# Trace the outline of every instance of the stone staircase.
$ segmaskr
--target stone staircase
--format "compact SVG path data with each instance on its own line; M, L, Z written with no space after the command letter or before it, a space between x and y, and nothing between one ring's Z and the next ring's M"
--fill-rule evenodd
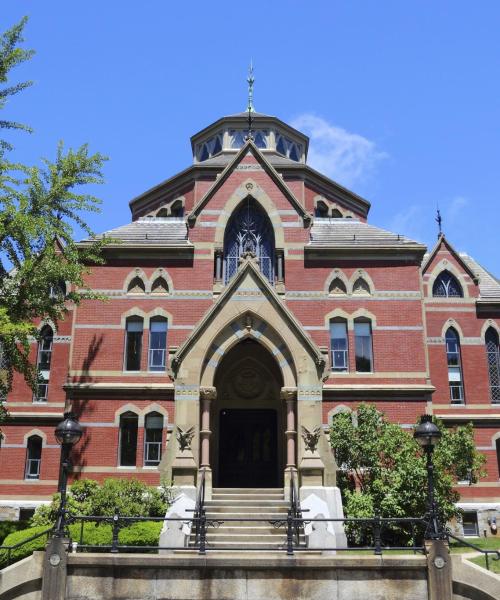
M259 550L270 549L277 550L286 548L286 525L279 528L273 526L269 521L282 519L286 519L289 505L284 498L283 488L214 488L212 494L212 500L206 501L205 506L207 519L212 520L238 519L238 521L226 521L216 528L209 527L207 533L207 549L216 550L220 549L231 550L235 548L246 550ZM300 545L305 544L305 538L303 532L299 535ZM189 546L195 546L194 534L192 534ZM248 520L253 518L265 519L261 522Z

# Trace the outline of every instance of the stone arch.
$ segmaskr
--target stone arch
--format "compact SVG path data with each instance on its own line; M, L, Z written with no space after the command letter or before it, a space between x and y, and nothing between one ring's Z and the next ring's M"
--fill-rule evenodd
M337 279L342 282L345 288L345 294L347 295L349 291L349 281L347 277L343 271L339 269L334 269L327 278L325 282L325 286L324 289L326 294L331 295L338 295L333 293L332 293L331 289L335 280Z
M156 412L160 414L164 417L165 421L164 425L166 428L166 426L169 422L169 416L168 411L157 403L152 403L148 405L142 410L144 417L148 414L152 412Z
M245 316L244 320L231 318L214 337L207 349L203 362L200 375L200 385L204 387L213 386L217 368L223 358L232 348L245 339L253 339L263 345L271 354L277 362L282 374L285 387L297 387L297 381L296 366L290 351L284 339L273 327L253 313L248 312ZM248 327L244 322L252 319L252 326Z
M498 334L500 337L500 325L493 319L487 319L482 326L480 336L484 343L485 341L485 337L486 333L489 328L493 328Z
M170 328L173 322L173 317L171 313L160 307L157 307L151 311L150 310L147 314L147 318L148 326L152 318L157 317L164 317L168 322Z
M134 293L129 291L129 287L133 280L137 278L142 281L144 288L144 292L142 293L147 293L149 290L149 282L147 277L143 270L139 268L136 268L128 274L124 281L123 288L124 293Z
M375 286L372 279L367 272L363 269L356 269L351 276L349 282L349 290L352 295L354 292L354 286L359 279L364 280L367 285L369 289L366 295L372 295L375 289Z
M52 330L54 338L56 335L57 337L57 328L55 324L52 319L48 318L45 318L41 320L39 324L36 328L38 332L38 334L40 334L44 327L49 326Z
M344 319L347 323L349 329L352 325L352 319L350 314L345 311L341 308L336 308L325 315L325 329L329 330L330 324L331 319Z
M274 232L276 248L284 248L285 239L283 226L275 204L259 185L253 180L249 178L236 189L227 201L222 212L218 220L215 235L215 243L216 247L222 247L224 242L224 236L227 225L234 211L246 197L250 196L257 202L270 219Z
M134 316L142 318L144 322L144 328L149 328L149 315L142 310L138 307L132 307L132 308L121 314L121 325L122 329L126 329L126 322L129 317L134 317Z
M132 403L127 403L115 411L114 416L114 423L116 427L120 427L120 418L124 413L131 412L138 416L138 426L143 428L144 422L144 410L139 408Z
M23 437L23 446L27 448L28 439L33 436L37 436L41 438L42 440L42 448L46 447L47 445L47 434L42 431L38 429L34 428L27 432Z
M449 319L445 321L442 327L441 332L441 337L445 340L446 333L448 329L453 328L457 332L461 344L463 343L464 335L463 331L459 323L453 318L449 318Z
M327 424L330 425L334 416L341 413L348 413L352 415L353 414L353 410L348 406L341 404L333 408L328 411L327 416Z
M167 270L162 267L155 270L151 275L149 279L149 291L153 294L153 286L156 280L160 277L164 279L167 285L168 289L168 295L172 294L174 290L173 281L170 275Z
M373 331L376 327L376 316L365 308L360 308L353 312L350 318L349 327L353 328L354 320L362 318L369 320Z
M464 276L453 263L446 259L443 259L437 263L429 275L427 282L427 297L431 297L438 301L442 300L447 302L466 299L470 297L469 290L469 285L465 279ZM449 271L457 280L462 288L463 298L452 298L446 297L444 298L434 297L432 293L434 284L436 279L443 271Z

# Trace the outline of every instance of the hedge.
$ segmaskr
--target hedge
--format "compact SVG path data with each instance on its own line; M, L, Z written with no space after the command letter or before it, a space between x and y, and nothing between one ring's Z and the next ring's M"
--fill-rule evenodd
M0 547L2 544L4 539L12 532L28 528L29 526L29 521L0 521Z
M163 522L148 522L135 523L120 530L119 535L119 544L131 546L153 546L158 544ZM81 523L69 525L70 534L73 541L84 545L101 546L112 545L112 526L108 524L97 524L90 522L85 522L83 529L83 536L81 540ZM37 550L44 550L47 540L46 536L42 536L11 551L11 563L30 555ZM10 533L3 542L3 546L12 546L24 541L37 534L47 530L47 526L39 526ZM0 566L8 561L8 551L4 548L0 553ZM91 551L99 551L99 548L92 548Z

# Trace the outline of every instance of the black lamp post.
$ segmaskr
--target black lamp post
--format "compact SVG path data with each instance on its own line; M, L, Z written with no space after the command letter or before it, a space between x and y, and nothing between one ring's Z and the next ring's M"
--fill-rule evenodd
M432 421L432 415L423 415L414 432L414 437L423 449L426 455L427 463L428 497L427 501L428 505L428 512L430 521L426 536L432 539L439 539L442 533L439 521L438 508L435 498L434 481L434 467L432 459L433 452L441 437L441 433L438 427Z
M83 431L81 426L76 419L73 413L64 413L64 420L57 425L54 433L58 443L61 444L61 453L58 490L60 493L60 503L57 521L54 534L57 537L64 537L67 484L68 470L71 465L69 457L72 448L81 438Z

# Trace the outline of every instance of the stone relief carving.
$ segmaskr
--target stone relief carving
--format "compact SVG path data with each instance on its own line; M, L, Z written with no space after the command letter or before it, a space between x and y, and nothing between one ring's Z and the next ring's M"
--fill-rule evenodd
M315 427L312 431L308 430L306 427L302 426L302 432L301 434L305 444L307 450L313 453L316 451L319 441L321 433L321 427L319 426Z
M214 387L201 387L200 390L200 397L204 400L215 401L217 397L217 389Z
M265 385L265 381L253 367L246 367L235 373L232 386L237 395L247 399L254 398L262 393Z
M187 450L191 450L191 445L193 438L195 434L195 429L193 425L188 430L183 430L181 427L177 426L176 434L176 438L178 442L181 453Z

